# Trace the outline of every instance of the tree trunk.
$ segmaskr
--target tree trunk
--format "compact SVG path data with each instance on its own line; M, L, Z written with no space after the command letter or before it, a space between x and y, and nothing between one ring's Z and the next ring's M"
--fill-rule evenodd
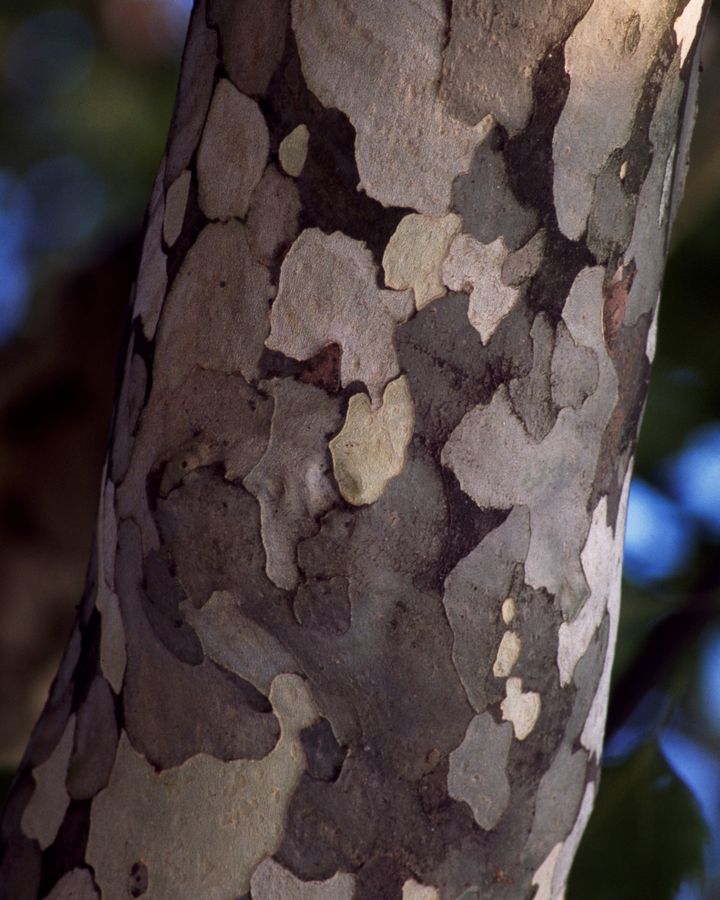
M559 898L595 796L618 611L624 513L633 452L653 351L657 298L672 216L681 192L694 109L697 37L704 0L454 0L314 0L200 1L193 12L168 148L152 196L87 590L49 701L33 735L4 815L3 897L70 898L421 900Z

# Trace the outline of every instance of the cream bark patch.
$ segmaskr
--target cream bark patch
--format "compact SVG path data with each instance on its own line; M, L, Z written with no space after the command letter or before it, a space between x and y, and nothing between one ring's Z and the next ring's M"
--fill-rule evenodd
M558 842L552 849L542 864L534 874L532 884L539 888L532 900L562 900L565 894L565 886L572 862L591 813L595 794L594 784L589 783L586 787L576 821L570 833L564 842Z
M503 620L506 625L510 624L515 616L516 610L515 602L513 598L506 598L503 602L501 612Z
M610 528L600 518L595 526L596 533L588 543L588 551L584 561L590 581L596 584L599 592L607 592L607 612L610 622L608 645L602 675L581 735L581 744L599 759L602 749L613 659L619 621L621 585L622 553L627 506L632 470L630 465L625 476L611 548ZM609 565L603 555L606 551L612 553L614 564Z
M424 885L412 879L407 879L402 886L402 900L440 900L440 895L438 891L435 887Z
M158 773L132 747L124 731L121 735L110 782L93 802L86 858L93 869L104 900L126 900L128 871L140 860L147 867L149 896L162 897L202 897L211 900L225 900L230 895L239 896L248 892L251 875L261 860L275 853L281 841L289 802L305 767L305 758L299 732L317 720L318 713L306 684L298 675L282 674L274 679L269 697L281 725L281 736L275 748L262 760L239 760L224 762L200 752L179 766ZM258 808L265 810L260 818L255 814Z
M470 291L468 318L479 334L484 344L488 343L501 321L511 310L519 298L518 290L503 283L501 275L503 263L509 255L501 237L489 244L482 244L470 235L463 234L457 236L452 242L449 253L443 265L442 274L445 284L455 291Z
M506 683L506 698L501 704L503 719L512 723L516 739L521 741L528 737L534 728L540 713L541 707L540 695L535 692L522 692L522 679L513 677L508 679Z
M452 116L436 91L447 33L443 4L429 1L397 0L390 5L380 0L349 4L340 0L293 0L292 21L304 75L310 89L325 107L337 107L346 113L356 130L356 155L362 190L386 206L412 207L422 214L440 216L449 212L453 179L470 168L474 150L492 128L491 115L469 126Z
M382 494L389 480L402 472L408 445L412 436L414 417L414 409L407 376L402 376L386 386L381 407L373 411L369 398L363 394L355 394L350 399L346 419L342 429L330 442L334 473L342 496L353 505L374 503Z
M283 261L277 297L270 314L271 331L265 345L297 359L308 359L333 342L342 347L340 368L342 385L346 386L357 380L364 382L375 405L379 401L385 385L400 374L392 336L396 325L407 320L415 309L411 293L378 289L376 282L376 266L366 245L339 232L328 235L314 228L302 232Z
M251 196L264 171L269 150L269 136L267 126L257 103L237 90L230 81L223 79L216 86L198 152L197 167L200 207L209 219L243 218L247 212Z
M517 635L511 631L505 631L501 640L493 667L493 674L499 678L507 678L511 673L513 668L519 657L521 649L521 642Z
M586 542L581 555L581 559L590 590L590 596L573 622L563 622L559 628L557 658L561 686L570 683L576 665L586 651L594 634L600 625L608 604L608 597L617 590L621 574L622 554L622 541L618 543L612 529L607 523L607 498L603 497L595 509ZM624 521L618 521L621 538L624 528Z
M441 279L441 268L453 238L460 230L463 221L455 213L439 218L419 215L413 213L402 219L387 245L383 258L386 285L399 290L412 289L417 310L421 310L433 300L443 296L447 291Z
M295 177L300 175L304 167L308 152L309 130L305 124L300 124L287 135L280 143L278 153L281 166L288 175Z
M50 846L55 839L70 802L70 798L65 785L68 766L73 747L76 717L73 713L69 718L59 742L50 756L46 761L32 770L35 789L23 813L21 824L22 830L27 837L36 839L43 850Z
M704 6L704 0L689 0L683 11L673 25L680 54L680 64L683 65L697 34Z

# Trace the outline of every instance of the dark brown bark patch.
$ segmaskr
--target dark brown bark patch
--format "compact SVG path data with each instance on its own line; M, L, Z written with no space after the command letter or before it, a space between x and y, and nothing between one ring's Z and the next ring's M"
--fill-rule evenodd
M42 854L41 880L38 896L44 896L66 872L83 865L90 824L91 800L71 800L54 842Z
M77 800L90 799L108 783L114 760L118 736L118 729L113 695L106 681L97 675L93 680L85 700L79 709L76 727L74 749L69 763L66 784L70 797Z
M307 762L307 772L310 777L320 781L331 782L337 780L348 751L347 747L341 746L336 739L329 721L323 717L316 723L304 729L301 733L300 738Z

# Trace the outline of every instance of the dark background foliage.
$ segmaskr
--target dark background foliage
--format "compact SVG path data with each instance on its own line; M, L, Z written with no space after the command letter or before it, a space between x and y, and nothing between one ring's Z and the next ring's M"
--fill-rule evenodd
M0 766L5 787L42 705L82 589L95 514L127 299L136 270L143 212L168 128L189 0L0 0ZM685 201L678 218L661 307L658 352L639 448L629 511L623 608L602 789L571 879L568 900L716 900L720 892L720 366L720 19L716 9L706 33L700 110Z

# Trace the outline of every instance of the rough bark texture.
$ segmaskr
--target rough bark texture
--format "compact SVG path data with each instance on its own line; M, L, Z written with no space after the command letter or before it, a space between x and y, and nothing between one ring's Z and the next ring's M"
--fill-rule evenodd
M681 192L694 107L701 0L455 0L206 2L194 9L171 134L152 197L87 589L68 649L4 814L3 898L71 898L422 900L559 898L595 796L618 608L624 511L633 451L652 358L657 297L672 213Z

